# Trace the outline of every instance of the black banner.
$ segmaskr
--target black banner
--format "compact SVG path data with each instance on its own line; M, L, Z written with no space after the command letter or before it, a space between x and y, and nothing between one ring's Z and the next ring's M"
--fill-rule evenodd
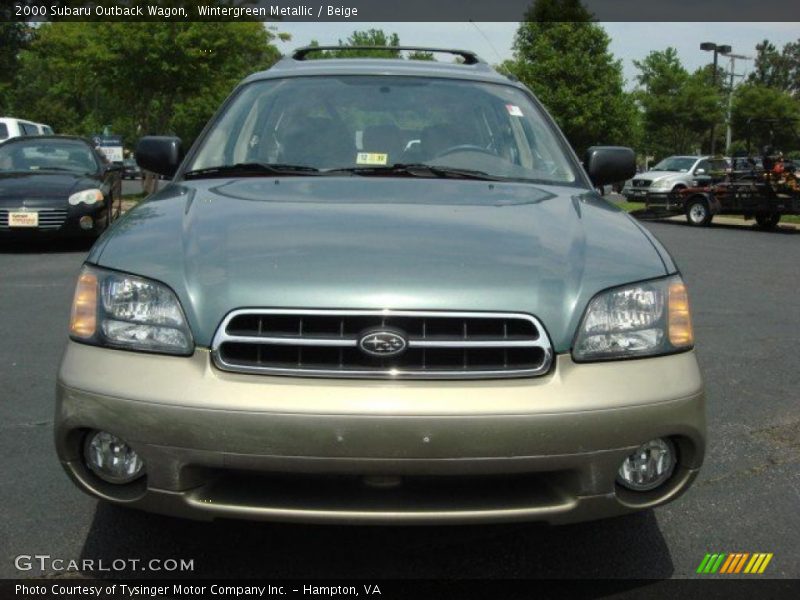
M534 0L402 0L161 0L77 0L5 0L0 11L2 20L30 21L46 21L62 19L120 21L193 21L201 20L222 21L232 20L291 21L413 22L504 21L517 22L523 20ZM583 4L598 21L667 22L779 21L784 22L800 21L800 2L780 0L582 0ZM559 10L552 20L563 20L570 12Z
M267 580L90 580L66 578L18 580L0 580L0 594L1 598L75 600L91 598L140 600L149 599L217 600L222 599L257 600L268 598L373 598L383 600L465 600L470 599L503 600L529 600L542 598L579 599L599 598L665 600L700 598L707 600L740 598L787 599L800 597L800 580L737 579L713 577L704 579L682 580L443 580Z

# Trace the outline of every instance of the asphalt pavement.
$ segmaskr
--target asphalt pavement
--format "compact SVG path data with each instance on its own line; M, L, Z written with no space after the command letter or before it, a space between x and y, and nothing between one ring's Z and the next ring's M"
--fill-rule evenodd
M707 384L710 446L703 471L694 486L674 504L631 516L584 524L555 527L540 524L403 528L311 526L225 521L202 523L173 519L100 504L77 490L62 471L53 450L52 429L55 375L67 334L69 306L75 278L89 248L84 243L17 247L0 246L0 372L0 454L4 461L0 476L0 577L36 577L58 575L53 569L18 571L13 563L18 555L44 554L65 559L174 558L194 559L193 577L442 578L616 577L621 578L691 577L707 552L774 552L766 576L800 578L800 468L800 391L798 268L800 261L800 229L766 232L721 225L700 229L677 223L645 223L674 255L683 271L693 303L698 353Z

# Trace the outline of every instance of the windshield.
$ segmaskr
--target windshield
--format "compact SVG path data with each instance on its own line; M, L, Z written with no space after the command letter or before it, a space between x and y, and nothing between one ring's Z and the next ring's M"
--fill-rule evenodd
M90 147L86 144L77 140L55 140L51 139L41 140L29 140L9 142L0 147L0 171L23 171L32 172L53 170L58 171L70 171L82 173L94 172L98 171L98 164Z
M362 174L389 169L394 165L426 165L482 172L493 178L562 184L576 182L575 171L543 115L522 91L511 86L456 80L391 76L319 76L258 81L244 87L201 142L198 152L186 171L192 171L245 164L304 166L324 171L353 169Z
M690 157L671 157L661 161L650 170L657 171L688 172L695 163L697 159Z

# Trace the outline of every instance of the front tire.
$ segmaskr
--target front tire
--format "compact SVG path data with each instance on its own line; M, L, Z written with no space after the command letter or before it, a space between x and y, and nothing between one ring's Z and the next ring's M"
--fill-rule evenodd
M759 214L755 216L755 219L759 228L764 229L772 229L776 227L780 220L781 215L776 213L772 213L770 214Z
M708 226L711 222L713 216L710 211L707 202L703 199L698 198L689 201L686 206L686 215L688 223L693 226Z

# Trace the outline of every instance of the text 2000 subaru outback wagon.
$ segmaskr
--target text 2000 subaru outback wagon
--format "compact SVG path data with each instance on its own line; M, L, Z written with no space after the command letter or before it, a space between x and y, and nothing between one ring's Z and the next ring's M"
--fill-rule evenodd
M669 254L644 228L596 194L593 187L630 177L635 170L632 150L616 147L591 147L582 166L545 110L524 86L501 76L467 51L462 64L372 59L312 60L304 49L239 85L183 158L176 138L152 137L141 140L136 158L144 168L174 177L170 185L119 220L94 246L78 279L67 347L58 377L56 443L62 464L80 488L105 500L156 512L202 519L221 517L320 522L409 523L541 520L558 523L616 515L669 502L688 488L704 459L704 390L696 361L686 288Z

